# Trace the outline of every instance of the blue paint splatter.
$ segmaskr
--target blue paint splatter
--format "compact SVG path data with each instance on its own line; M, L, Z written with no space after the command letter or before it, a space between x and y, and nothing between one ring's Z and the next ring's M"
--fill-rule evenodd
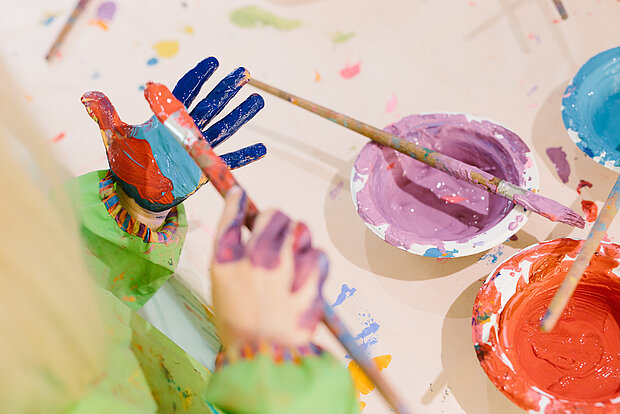
M495 264L504 253L503 246L498 246L498 247L490 251L479 259L479 261L483 261L487 264Z
M137 88L141 91L144 91L145 89L145 85L141 85Z
M349 288L346 284L342 284L341 291L336 300L332 305L331 307L334 308L342 304L346 299L350 297L356 292L356 288Z
M156 57L152 57L154 58L150 58L147 62L147 65L151 66L155 65L159 63L158 59Z
M439 249L435 247L431 248L430 248L425 251L424 256L438 258L454 257L454 254L458 252L457 248L452 250L447 251L447 250L442 251Z
M92 79L96 79L100 78L101 75L100 75L99 71L95 71L92 76Z
M50 25L55 19L57 17L54 15L48 15L47 17L43 19L41 23L46 26Z
M376 322L367 314L359 315L367 319L363 323L365 326L361 332L355 337L355 339L364 351L368 352L370 347L378 342L378 338L376 334L380 327L380 325Z

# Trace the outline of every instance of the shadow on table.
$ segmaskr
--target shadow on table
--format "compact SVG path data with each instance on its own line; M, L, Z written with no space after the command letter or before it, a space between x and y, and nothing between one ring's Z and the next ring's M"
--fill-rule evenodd
M441 259L419 256L405 251L391 245L382 240L369 229L358 215L352 200L349 182L352 167L355 161L355 156L345 164L332 178L325 199L325 215L327 231L332 242L339 252L350 262L358 267L369 271L379 276L401 280L426 280L451 275L475 263L483 255L481 254L460 258Z
M480 366L474 350L471 333L471 318L473 305L479 289L483 285L483 280L477 280L468 287L454 302L445 317L442 332L442 345L441 355L443 370L433 382L431 387L422 398L422 404L428 404L448 392L452 394L462 409L469 414L520 414L524 412L499 392L489 380Z

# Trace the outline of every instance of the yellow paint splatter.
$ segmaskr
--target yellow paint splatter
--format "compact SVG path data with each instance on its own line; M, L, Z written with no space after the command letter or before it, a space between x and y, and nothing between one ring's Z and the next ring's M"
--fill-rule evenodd
M317 71L315 71L315 77L314 81L317 82L319 82L321 80L321 76L319 72Z
M348 369L353 381L356 388L361 394L367 395L375 389L375 386L362 371L355 361L351 361L348 366ZM391 355L386 355L378 356L372 359L375 364L380 371L388 367L391 361Z
M186 26L184 30L185 33L189 34L193 34L194 32L194 28L191 26Z
M135 302L136 300L137 299L133 296L130 296L124 295L122 299L123 299L123 301Z
M365 402L361 401L359 402L360 410L361 411L365 408L366 404Z
M161 58L169 58L174 56L178 53L179 49L179 42L175 40L176 41L161 41L152 46L156 51L158 56Z

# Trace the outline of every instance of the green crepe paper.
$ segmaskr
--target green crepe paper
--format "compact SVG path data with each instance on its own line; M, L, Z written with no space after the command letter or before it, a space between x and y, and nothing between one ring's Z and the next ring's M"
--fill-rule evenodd
M288 362L275 363L270 356L262 354L256 355L253 359L240 361L221 368L212 377L205 397L226 412L250 414L306 414L327 413L350 414L359 413L359 406L352 381L344 367L329 354L325 353L320 356L312 356L304 357L299 364Z
M100 290L101 304L105 312L105 330L108 334L108 353L102 357L107 359L107 369L106 374L89 393L72 407L66 414L151 413L217 413L203 398L210 373L165 336L107 291Z
M131 235L119 228L113 217L109 214L99 195L99 181L105 177L107 171L96 171L81 176L69 182L66 186L68 194L76 209L83 239L86 245L85 259L91 273L100 285L111 292L134 310L140 309L172 274L178 263L187 230L187 222L183 206L178 204L178 227L175 234L168 243L146 243L139 237Z

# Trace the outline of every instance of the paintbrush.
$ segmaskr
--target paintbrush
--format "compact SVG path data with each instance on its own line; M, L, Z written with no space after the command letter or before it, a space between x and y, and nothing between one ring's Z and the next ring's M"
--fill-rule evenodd
M76 20L82 13L90 0L79 0L74 9L72 13L68 19L49 50L45 57L46 61L51 61L64 41L67 35L70 30L74 25Z
M619 176L610 193L588 236L579 252L564 278L558 290L555 294L551 301L547 311L541 321L541 330L548 332L552 330L562 315L582 276L589 264L592 257L597 250L602 239L605 235L618 210L617 202L620 195L620 176Z
M557 9L563 20L566 20L568 17L566 10L561 0L553 0L553 2L555 5Z
M354 131L359 133L382 145L389 147L450 175L493 193L506 198L550 220L564 223L580 228L584 228L586 222L579 214L557 202L494 176L478 168L438 152L426 148L347 116L299 97L251 78L249 83L258 88Z
M229 189L238 184L227 166L215 153L196 126L184 107L164 85L148 82L145 91L145 96L156 116L187 151L222 196L226 194ZM374 363L366 354L329 305L323 300L324 313L323 322L339 341L396 412L400 414L406 414L411 413L385 380ZM248 214L245 224L250 230L259 211L248 197Z

